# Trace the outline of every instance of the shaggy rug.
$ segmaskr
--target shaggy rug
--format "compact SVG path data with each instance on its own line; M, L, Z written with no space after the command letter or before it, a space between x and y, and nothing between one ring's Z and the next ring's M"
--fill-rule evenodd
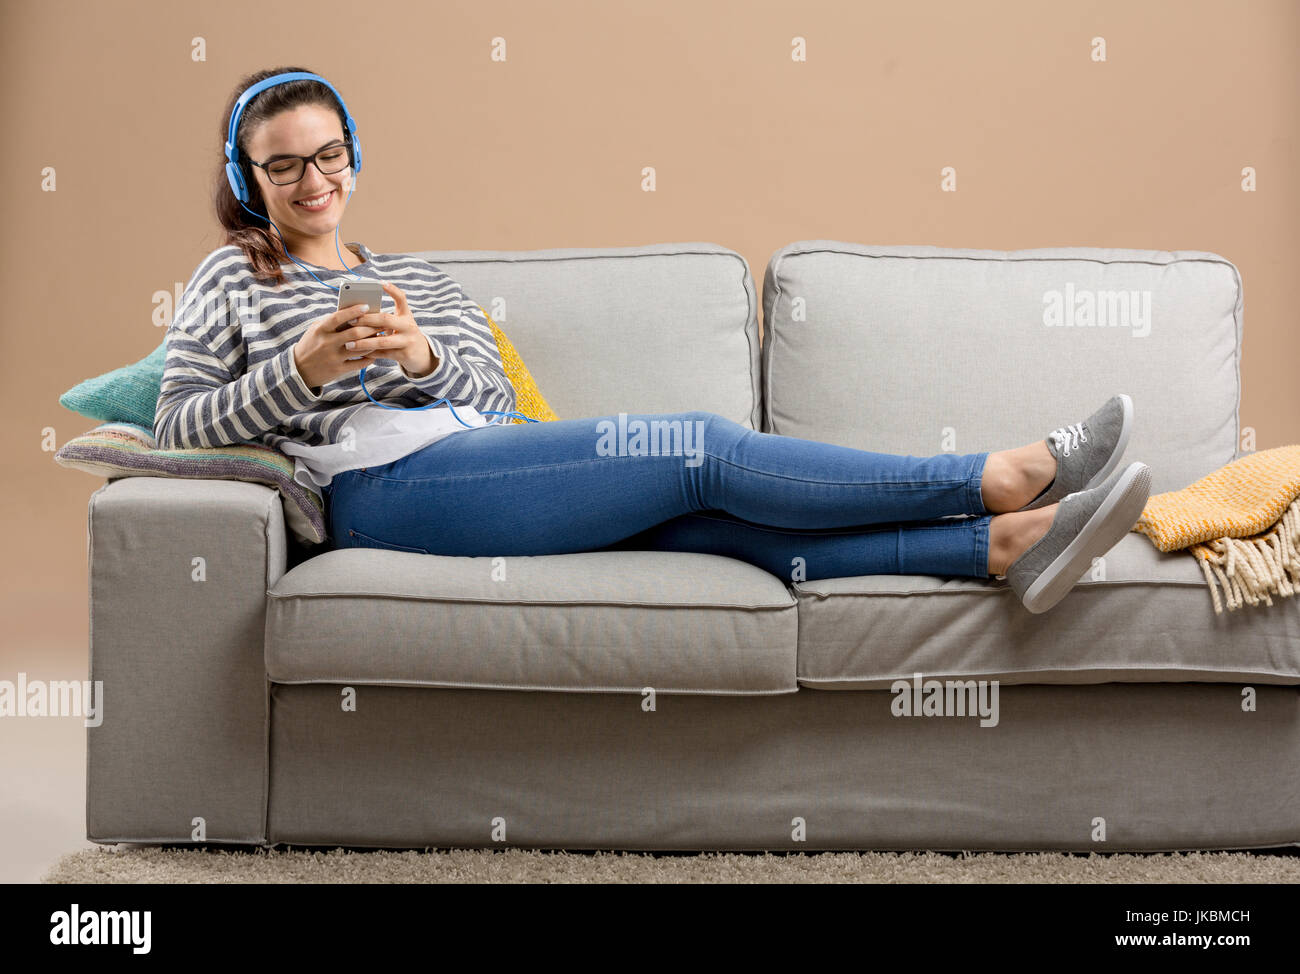
M666 854L505 850L388 851L333 849L303 849L238 851L123 845L78 851L61 858L41 880L49 883L912 883L1300 883L1300 850L1145 854L973 853L968 854L857 852L801 854L740 853Z

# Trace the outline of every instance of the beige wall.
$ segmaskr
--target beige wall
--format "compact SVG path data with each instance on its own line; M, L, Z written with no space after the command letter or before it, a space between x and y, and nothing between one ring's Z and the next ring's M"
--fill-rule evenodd
M340 234L382 251L622 246L671 241L712 240L743 253L759 283L771 252L800 238L1001 249L1067 245L1217 251L1241 268L1247 297L1241 416L1262 449L1300 440L1297 205L1300 5L1286 0L1123 2L576 2L338 3L3 1L4 187L4 455L6 459L0 677L67 653L66 676L85 678L87 498L103 481L53 464L41 431L52 426L57 445L95 425L57 405L58 395L79 380L143 357L162 339L151 321L153 293L182 283L219 240L206 201L221 105L240 74L262 67L299 62L333 80L359 122L366 164ZM939 170L957 167L958 192L939 192ZM495 64L488 55L493 37L506 38L508 61ZM640 190L640 168L657 167L658 192ZM807 63L790 60L793 37L807 38ZM1106 38L1107 62L1090 60L1091 38ZM1241 191L1242 167L1257 169L1258 191ZM57 169L57 192L41 191L42 168ZM191 60L193 37L206 39L206 61ZM460 147L435 134L451 129Z

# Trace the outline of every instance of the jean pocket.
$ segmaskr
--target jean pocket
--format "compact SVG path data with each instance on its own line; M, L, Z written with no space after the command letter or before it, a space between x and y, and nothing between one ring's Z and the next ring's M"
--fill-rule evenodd
M376 548L395 551L425 554L431 554L428 550L420 547L396 544L366 535L349 528L346 533L351 542L348 546Z

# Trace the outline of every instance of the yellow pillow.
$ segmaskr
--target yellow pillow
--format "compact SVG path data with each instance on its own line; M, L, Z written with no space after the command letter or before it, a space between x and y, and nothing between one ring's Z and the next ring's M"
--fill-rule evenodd
M490 326L503 362L504 371L514 388L516 396L515 410L540 421L552 421L560 419L548 404L519 354L505 334L484 310L484 315ZM510 422L523 423L527 421L516 417Z

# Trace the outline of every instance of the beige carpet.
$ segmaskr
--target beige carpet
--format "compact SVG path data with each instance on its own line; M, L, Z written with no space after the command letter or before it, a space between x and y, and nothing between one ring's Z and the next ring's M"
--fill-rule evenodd
M1241 852L1146 854L1005 854L873 853L661 855L611 852L581 853L504 850L397 851L306 850L235 852L125 845L80 851L61 858L43 878L43 883L806 883L1300 883L1300 855Z

